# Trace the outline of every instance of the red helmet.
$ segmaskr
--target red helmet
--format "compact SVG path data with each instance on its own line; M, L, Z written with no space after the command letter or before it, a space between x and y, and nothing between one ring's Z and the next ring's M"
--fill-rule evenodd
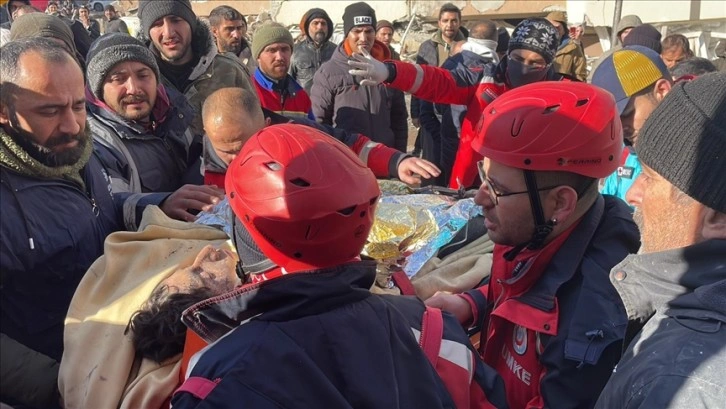
M247 229L252 238L266 256L289 272L317 269L338 265L359 256L371 228L380 191L375 176L346 145L319 131L303 125L281 124L264 128L247 141L238 155L230 164L226 179L226 189L230 204L236 216Z
M623 145L622 127L613 96L601 88L586 83L546 81L530 84L508 91L485 108L477 129L477 137L472 143L472 148L486 157L508 166L533 171L566 171L594 178L603 178L614 172L619 164Z

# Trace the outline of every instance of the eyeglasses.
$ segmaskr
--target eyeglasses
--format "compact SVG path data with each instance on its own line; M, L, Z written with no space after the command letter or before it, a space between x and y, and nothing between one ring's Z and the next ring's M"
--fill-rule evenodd
M482 182L486 186L490 199L494 203L496 207L499 203L499 198L528 193L530 192L528 190L516 192L502 193L497 192L492 185L491 181L487 178L483 166L483 161L478 161L477 165L479 176ZM560 185L556 185L542 188L538 188L537 191L544 191L554 189Z

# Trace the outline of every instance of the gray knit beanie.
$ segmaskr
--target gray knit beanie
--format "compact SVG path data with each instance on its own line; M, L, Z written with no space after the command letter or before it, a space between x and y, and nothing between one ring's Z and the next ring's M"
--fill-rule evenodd
M263 25L255 31L253 38L251 49L253 58L257 59L266 46L276 43L285 43L289 44L291 48L295 45L291 34L287 28L277 23L268 23Z
M726 213L726 72L717 72L704 75L690 82L680 82L676 84L648 119L640 131L636 149L640 160L693 199L719 212Z
M143 34L148 36L151 28L154 22L168 15L178 16L187 21L193 30L196 25L197 17L192 8L190 0L140 0L138 8L138 16L141 22L141 26Z
M87 75L89 88L96 98L103 100L103 87L106 77L113 67L122 62L131 61L139 62L150 67L155 74L158 82L160 78L160 72L155 58L151 51L138 40L128 35L120 33L111 33L100 37L93 43L87 56Z

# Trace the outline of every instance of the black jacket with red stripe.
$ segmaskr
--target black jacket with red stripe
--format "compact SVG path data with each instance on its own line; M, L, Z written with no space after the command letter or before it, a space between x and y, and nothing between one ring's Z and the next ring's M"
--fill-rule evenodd
M497 260L495 260L489 285L467 292L464 296L472 305L476 324L487 324L482 333L481 349L485 363L495 368L504 379L509 406L513 408L583 409L593 407L620 357L628 320L622 301L609 279L609 271L629 254L637 252L639 245L639 232L625 203L613 196L601 196L571 231L543 268L537 268L537 256L525 261L518 273L496 270ZM502 253L495 248L495 258ZM538 272L539 277L528 276Z
M373 295L369 290L375 279L375 263L357 262L327 269L290 274L264 282L243 286L232 292L200 303L186 310L182 318L186 325L211 345L190 359L189 377L212 380L212 390L205 391L205 398L200 400L194 393L180 392L171 400L174 408L334 408L384 408L388 409L419 408L433 409L455 408L451 395L419 345L425 305L414 297ZM465 390L452 392L468 394L472 408L505 408L504 385L496 372L483 364L460 325L453 316L445 313L439 363L444 363L448 372L464 371L464 379L473 380L460 386Z

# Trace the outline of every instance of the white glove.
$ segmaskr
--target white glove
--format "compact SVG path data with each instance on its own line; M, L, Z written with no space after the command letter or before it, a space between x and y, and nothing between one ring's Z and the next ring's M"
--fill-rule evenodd
M348 60L348 63L353 69L348 70L351 75L359 77L360 81L360 85L367 86L375 86L385 81L389 75L388 66L372 57L366 50L361 48L362 53L353 53L351 56L353 60Z

